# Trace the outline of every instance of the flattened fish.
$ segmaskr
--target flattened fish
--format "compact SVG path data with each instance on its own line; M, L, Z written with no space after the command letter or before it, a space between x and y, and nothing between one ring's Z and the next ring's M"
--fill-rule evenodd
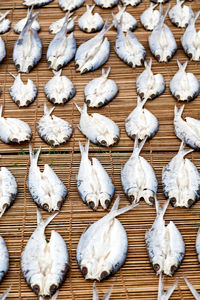
M81 114L78 128L92 143L102 145L100 146L108 147L113 145L119 141L120 135L120 130L116 123L110 119L109 118L97 113L92 113L90 117L87 112L87 106L85 103L82 110L77 104L76 106L80 113Z
M172 206L177 207L190 207L195 204L195 203L200 197L200 175L197 168L189 159L183 157L194 150L193 149L187 150L184 149L184 143L182 142L178 153L163 169L162 174L162 178L163 190L165 197L169 199Z
M79 140L79 144L81 155L81 160L79 170L76 178L78 191L84 203L86 203L91 209L96 210L100 202L101 206L105 209L108 209L114 194L114 186L111 179L106 171L103 167L98 159L92 157L92 163L88 157L89 147L89 139L86 144L85 149Z
M112 12L113 20L113 22L116 29L117 29L119 23L122 18L122 30L123 32L127 32L128 30L133 31L137 28L138 24L136 19L129 13L124 10L126 10L126 6L120 7L122 6L118 5L118 12L115 16Z
M128 211L136 206L135 204L119 209L118 208L120 198L118 196L110 212L102 218L91 225L83 232L81 236L77 247L76 256L77 261L80 269L85 279L97 280L100 281L117 272L124 263L126 258L128 247L128 241L126 232L120 221L116 219L117 216L124 213Z
M154 5L152 2L149 7L141 14L140 19L140 20L142 24L146 30L153 30L157 25L159 21L161 16L161 12L159 10L155 10L158 4Z
M66 197L67 193L67 189L61 180L56 174L51 167L47 164L44 165L44 170L45 171L41 172L39 167L37 166L39 154L40 154L40 149L34 154L32 150L31 146L29 146L30 160L30 164L27 185L32 197L35 203L40 207L49 212L56 210L60 210Z
M194 14L192 10L191 6L184 5L182 4L186 1L184 0L176 0L177 2L177 4L173 7L170 9L169 13L169 17L172 23L176 26L182 28L187 27L190 21L190 19L194 17Z
M169 276L173 276L175 272L181 264L184 257L185 251L185 246L184 241L180 232L173 222L171 220L167 226L165 226L164 214L168 206L169 200L164 204L163 208L160 208L156 198L156 211L157 215L155 220L151 228L146 231L145 238L146 245L149 258L153 268L157 275L163 273Z
M0 34L3 34L9 31L11 27L11 22L8 18L7 20L6 17L10 12L10 11L11 10L7 11L4 13L0 13Z
M87 33L91 33L96 32L101 30L104 24L104 21L99 13L95 13L93 14L92 12L96 5L90 6L86 4L86 12L79 18L78 22L79 28L83 31Z
M130 202L137 203L141 200L145 200L146 203L150 205L154 205L155 201L155 196L157 191L158 185L157 179L154 171L150 164L141 156L139 156L141 150L143 146L146 141L146 139L143 140L139 146L137 136L135 140L134 149L132 155L122 168L121 173L121 180L123 189Z
M53 296L66 279L67 273L69 269L69 257L67 248L66 244L64 240L59 233L53 230L51 232L51 236L48 242L45 233L45 229L50 222L57 214L52 215L44 221L38 209L37 210L37 227L29 239L22 253L21 258L21 266L22 272L27 283L30 287L41 300L45 296ZM53 298L51 299L56 299L57 295Z
M20 34L22 31L27 22L28 17L30 13L30 11L28 8L27 12L27 16L19 21L20 22L17 22L13 28L14 32L18 34ZM39 30L40 32L40 24L35 20L34 20L31 26L31 28L38 32Z

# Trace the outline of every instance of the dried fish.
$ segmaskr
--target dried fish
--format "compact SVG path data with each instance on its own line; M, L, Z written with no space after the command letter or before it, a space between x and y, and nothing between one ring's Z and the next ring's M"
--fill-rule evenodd
M0 281L1 283L8 270L9 266L9 255L7 247L5 242L3 238L3 237L0 236L0 258L1 256L0 263Z
M89 279L101 281L111 275L115 274L125 262L127 252L128 248L128 244L127 235L125 230L121 223L115 218L119 215L124 213L128 211L136 206L135 204L118 209L119 202L120 198L118 196L110 212L102 218L91 225L83 232L81 236L77 247L76 256L77 261L80 269L85 279Z
M200 90L200 85L198 80L196 76L192 73L186 73L186 69L188 62L187 60L182 66L179 60L177 58L177 63L179 68L178 72L174 75L170 82L169 88L170 87L171 94L179 101L191 101L195 99L199 94Z
M57 214L52 215L44 221L41 214L37 208L37 227L32 234L27 243L22 253L21 260L21 266L22 272L27 283L30 287L39 297L39 299L43 299L44 296L53 296L65 280L67 273L69 269L69 259L68 252L66 244L64 240L59 233L53 230L51 232L51 236L48 242L45 235L45 229L50 222ZM58 295L54 295L56 296L50 299L56 299Z
M85 103L82 110L76 103L76 106L79 111L81 115L79 124L78 128L92 143L102 145L100 146L108 147L113 145L119 141L120 135L120 130L116 123L110 119L109 118L97 113L93 113L90 117L87 112L87 106Z
M56 104L64 104L74 97L76 92L76 90L73 84L70 79L66 76L61 76L61 74L62 70L57 71L59 72L53 71L54 75L54 77L49 80L45 85L44 88L44 92L47 98L51 103Z
M33 6L37 8L48 4L54 0L24 0L23 4L30 7L31 6Z
M149 7L141 14L140 19L140 20L142 24L146 30L152 30L157 26L161 16L161 12L159 10L155 10L158 4L154 5L152 2Z
M52 34L56 34L60 31L64 24L66 20L66 16L64 17L63 18L56 20L58 21L53 22L49 27L49 32ZM75 22L74 22L77 17L78 16L70 17L74 14L72 13L71 13L67 16L69 16L68 20L67 29L66 27L66 32L69 33L73 31L75 26ZM67 11L66 15L69 13Z
M143 0L121 0L122 4L126 6L131 5L131 6L135 6L139 5L142 1Z
M176 288L178 284L178 279L165 293L164 291L163 284L162 273L160 273L159 280L158 295L157 300L166 300L170 299L171 296Z
M19 72L16 76L11 73L9 74L15 78L15 79L14 83L10 89L9 90L10 95L14 102L20 107L25 107L30 105L36 99L37 93L37 88L33 81L29 79L28 79L26 84L25 85L21 79L21 75Z
M2 62L6 55L6 48L4 40L0 37L0 64Z
M93 287L93 300L99 300L99 297L98 292L96 287L96 283L94 280ZM112 286L103 298L102 300L109 300L112 292Z
M111 101L117 95L118 91L118 87L115 81L108 78L111 68L110 66L107 70L107 72L103 67L102 72L102 76L94 79L92 80L86 85L84 93L85 95L85 101L89 108L90 107L101 107L105 105Z
M30 11L28 8L27 12L27 16L19 21L19 22L16 23L13 29L15 33L20 34L22 31L27 22L28 17L30 13ZM40 32L40 24L35 20L34 20L31 26L31 28L38 32L39 30Z
M125 126L126 132L129 137L134 140L137 135L138 139L142 140L146 137L150 139L155 135L158 130L159 124L157 118L148 110L142 107L146 104L147 99L144 99L142 102L139 96L137 99L137 105L135 109L129 114L125 121Z
M96 32L101 30L104 24L104 21L99 13L97 13L93 14L92 12L96 5L90 6L86 4L86 12L79 18L78 22L79 28L83 31L87 33L91 33Z
M192 10L191 6L184 5L182 4L186 1L184 0L176 0L177 4L173 7L170 9L169 13L169 17L171 21L175 26L183 28L188 26L190 19L194 17L194 14Z
M59 7L64 11L72 11L77 9L82 6L85 0L58 0Z
M136 82L136 86L137 92L140 97L144 99L153 99L157 97L163 93L165 89L165 82L163 76L160 74L158 74L154 75L151 69L152 63L152 59L150 58L149 62L145 61L144 63L145 67L145 70L137 77Z
M71 137L73 132L73 128L71 124L68 122L54 115L50 116L55 107L48 109L45 103L44 105L44 114L37 124L37 131L41 138L48 144L52 146L56 146L67 142Z
M95 4L101 7L102 8L112 8L118 4L119 0L94 0Z
M151 166L143 157L139 156L143 146L146 141L146 138L142 141L140 145L138 145L138 139L137 136L135 140L134 149L132 155L122 168L121 173L121 180L123 189L130 202L137 203L141 200L145 200L146 203L150 205L154 205L156 192L157 192L158 184L154 170Z
M100 202L101 206L107 210L110 205L111 201L114 194L114 186L111 179L106 171L103 167L98 159L92 157L92 162L88 159L89 145L89 139L84 148L79 140L79 144L81 155L81 160L79 170L76 178L78 191L84 203L86 203L91 209L96 210Z
M7 20L6 17L10 12L10 11L11 10L7 11L4 13L0 13L0 34L3 34L9 31L11 27L11 22L8 18Z
M165 197L169 199L172 206L175 207L190 207L195 204L195 203L200 197L200 175L196 166L188 159L183 157L194 150L193 149L187 150L184 149L184 144L182 141L179 151L176 156L172 158L172 159L163 169L162 174L162 178L163 190Z
M164 4L170 1L171 0L149 0L154 3L158 4L162 3L160 4Z
M30 165L27 184L32 197L35 203L40 207L49 212L56 210L60 210L66 197L67 193L67 189L61 180L56 174L51 167L47 164L44 165L44 170L42 173L37 165L40 152L41 149L37 150L36 154L33 153L31 146L29 146L30 160Z
M105 34L113 25L108 26L108 19L107 19L101 31L92 38L82 44L81 44L77 50L75 57L75 67L76 71L80 71L81 74L86 72L93 71L97 69L107 61L110 53L110 44L107 37L105 39L104 36Z
M176 136L186 144L192 148L198 151L200 151L200 120L195 119L190 117L185 117L185 121L181 118L184 108L184 104L178 111L178 109L175 104L174 113L174 128Z
M133 31L137 28L138 24L136 19L129 13L124 10L126 10L126 6L120 7L122 6L118 5L118 12L115 16L112 12L113 20L113 22L116 29L117 29L119 23L122 18L122 30L123 32L127 32L128 30Z
M48 67L56 71L57 71L64 67L65 66L73 59L76 52L76 40L75 40L73 32L68 35L70 36L66 36L68 23L69 13L67 13L65 19L65 21L61 29L56 35L50 43L48 47L46 57L48 65Z
M180 232L173 222L171 220L167 226L165 226L164 214L168 206L169 200L164 204L163 208L160 208L157 199L155 199L156 209L157 216L151 228L147 230L145 235L145 239L147 250L151 264L152 264L153 268L157 275L163 273L169 276L173 276L173 275L180 265L184 257L185 251L185 246L184 241Z
M28 124L21 120L16 118L6 118L2 117L2 104L0 107L0 140L4 142L4 143L19 144L23 142L31 141L30 140L32 136L32 132Z

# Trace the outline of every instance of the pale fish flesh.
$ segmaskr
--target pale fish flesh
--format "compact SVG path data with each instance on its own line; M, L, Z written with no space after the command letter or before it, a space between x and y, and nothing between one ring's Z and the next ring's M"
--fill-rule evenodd
M31 7L29 6L39 7L43 6L47 4L48 4L54 0L26 0L22 3L25 5Z
M25 142L30 141L30 140L32 136L32 132L28 124L21 120L16 118L6 118L2 117L2 104L0 107L0 140L4 142L4 143L19 144L23 142Z
M20 107L26 107L30 105L36 99L37 93L37 88L33 81L29 79L28 79L26 84L25 85L21 79L21 75L19 72L16 76L11 73L9 74L15 78L14 83L9 90L10 95L14 102Z
M160 74L158 74L154 75L151 69L152 63L152 58L150 58L149 62L146 61L144 62L145 70L137 77L136 82L136 89L139 96L143 99L153 99L157 97L162 94L165 90L165 82L163 76Z
M62 18L57 20L58 21L53 22L49 27L49 32L52 34L57 34L61 29L65 22L66 18L66 16ZM72 13L70 13L69 16L66 32L69 33L73 31L75 26L75 22L74 22L77 17L78 16L70 17L74 14Z
M172 95L179 101L186 101L188 102L193 100L199 95L200 89L200 85L198 80L196 76L192 73L186 73L186 69L188 62L187 60L183 65L182 65L178 59L177 58L177 62L179 69L177 73L176 73L170 81L170 85L169 85Z
M160 208L156 198L156 211L157 215L155 220L151 228L147 230L145 235L145 239L147 250L151 264L152 264L153 268L157 275L163 273L169 276L173 276L173 275L180 265L184 257L185 251L185 246L184 241L180 232L173 222L171 220L167 226L165 226L165 221L163 217L168 206L169 200L164 204L163 208Z
M181 43L184 50L184 51L189 58L190 59L196 61L200 61L200 29L198 32L195 27L195 23L200 14L200 11L198 11L195 16L194 18L191 18L189 24L186 29L184 33L181 37Z
M107 37L105 39L104 36L106 33L113 25L108 26L108 19L107 19L101 31L92 38L80 45L78 49L77 50L75 57L75 67L76 71L80 71L81 74L87 72L96 70L108 60L110 52L110 44Z
M128 241L126 232L120 221L116 219L116 217L130 210L136 206L135 204L118 209L119 202L120 198L118 196L110 212L102 218L91 225L83 232L81 236L77 247L76 256L77 261L80 269L85 279L89 279L101 281L111 275L115 274L120 268L124 263L126 258L128 247Z
M178 111L178 109L175 104L174 113L174 128L176 136L186 144L192 148L198 151L200 151L200 120L195 119L190 117L186 117L184 121L182 118L182 114L184 109L184 104Z
M80 153L81 151L81 160L79 170L76 178L78 191L84 203L88 205L91 209L96 210L99 204L100 203L103 208L107 210L110 205L111 201L114 194L114 186L111 179L106 171L100 162L97 158L92 158L92 162L88 157L89 147L89 139L84 147L79 141Z
M63 11L72 11L77 9L82 6L85 0L58 0L59 6Z
M56 104L64 104L74 97L76 92L76 90L73 84L70 79L66 76L61 76L61 74L62 70L57 71L59 72L53 71L54 75L54 77L49 80L45 85L44 88L44 92L47 98L51 103Z
M15 33L20 34L22 31L24 27L25 26L30 12L28 8L27 12L27 16L15 24L13 29ZM37 32L40 31L40 24L35 20L34 22L33 20L33 24L32 22L31 28L37 31Z
M7 247L5 242L3 238L0 235L0 258L1 256L0 263L0 281L1 283L8 270L9 266L9 255Z
M67 142L71 137L73 132L73 128L71 124L68 122L54 115L50 116L55 107L48 109L45 103L44 105L44 114L42 118L38 121L37 125L37 129L38 133L43 140L48 144L52 146L56 146Z
M3 34L9 31L11 27L11 22L8 18L7 20L6 17L10 12L10 11L11 10L7 11L4 13L0 13L0 34Z
M165 196L169 199L172 206L177 207L190 207L195 204L195 203L200 197L200 175L196 166L188 159L183 158L189 153L193 151L193 149L187 150L184 149L184 143L182 142L178 153L163 169L162 173L162 177L163 191Z
M90 107L101 107L105 105L111 101L117 95L118 91L118 87L115 81L108 78L111 68L110 66L107 70L107 72L103 67L102 72L102 76L94 79L89 82L86 86L84 91L85 97L85 101L89 108Z
M76 106L80 113L81 114L78 128L92 143L107 147L111 146L118 142L120 137L120 130L117 124L109 118L97 113L92 113L90 117L87 112L87 106L85 103L82 110L77 104Z
M158 23L153 30L148 39L149 43L149 46L152 53L159 63L160 62L167 62L172 58L175 53L177 49L177 46L176 41L173 34L171 30L164 22L170 7L168 7L164 14L160 18L159 22Z
M186 283L192 294L196 300L200 300L200 295L194 287L190 282L185 276L183 273L183 276Z
M13 204L17 194L17 183L15 178L11 172L5 167L1 167L0 176L0 217L2 217L2 216L7 209Z
M169 17L171 21L175 26L183 28L188 26L189 23L191 18L194 17L194 14L192 10L191 6L184 5L182 4L186 1L182 0L176 0L177 2L177 4L173 7L170 9L169 13Z
M137 105L135 109L129 114L125 121L125 126L126 132L129 137L134 140L137 134L138 139L142 140L146 137L150 139L157 133L159 125L158 120L150 111L144 108L143 108L147 100L148 99L144 99L142 102L139 96L137 99Z
M66 244L64 240L59 233L53 230L52 229L50 239L48 242L45 233L45 229L50 222L57 214L52 215L44 221L38 209L37 211L37 227L29 239L22 253L21 258L21 266L22 272L27 283L30 287L39 297L39 299L43 299L44 296L53 296L66 279L67 273L69 269L69 259L68 252Z
M163 281L162 277L162 273L160 273L159 280L158 295L157 300L166 300L170 299L171 296L176 288L178 284L178 280L165 292L164 293Z
M28 73L37 65L41 58L42 54L42 43L40 38L36 30L35 30L31 27L33 23L36 19L38 17L39 13L32 15L32 9L31 9L28 16L26 24L23 29L19 36L19 37L15 43L13 51L13 61L18 71L19 72L23 72Z
M57 71L65 66L73 59L76 52L76 40L75 40L73 32L68 35L70 36L66 36L68 23L69 13L67 13L65 19L65 21L62 27L50 43L48 47L46 57L48 65L48 67L56 71Z
M146 30L153 30L157 25L159 21L161 16L161 12L159 10L155 10L158 4L154 5L152 2L149 7L141 14L140 19L140 20L142 24Z
M0 64L2 62L6 55L6 48L4 40L0 37Z
M30 164L27 185L32 197L35 203L40 207L49 212L56 210L60 210L66 197L67 193L67 189L61 180L56 174L51 167L47 164L44 165L44 170L45 171L41 172L37 164L38 162L38 158L40 153L40 149L34 154L31 147L29 147L30 157Z
M93 286L93 300L99 300L99 297L98 292L96 286L96 281L94 281ZM109 300L112 292L112 286L109 290L104 296L102 300Z
M114 26L117 30L118 24L120 23L121 17L122 19L122 30L123 32L127 32L128 30L133 31L137 28L138 24L137 21L130 13L126 12L126 6L121 7L123 6L118 5L118 13L114 15L112 12Z
M101 7L102 8L112 8L118 4L119 0L94 0L95 4Z
M146 140L145 138L139 146L137 137L135 141L133 153L129 159L122 168L121 173L121 180L123 189L130 202L137 203L141 200L145 200L146 203L150 205L154 205L156 192L157 192L158 184L154 170L151 166L143 157L139 155Z
M95 8L95 5L91 6L90 6L86 4L86 12L79 18L78 22L79 28L83 31L87 33L91 33L96 32L101 30L104 24L104 21L99 13L92 13L94 8Z

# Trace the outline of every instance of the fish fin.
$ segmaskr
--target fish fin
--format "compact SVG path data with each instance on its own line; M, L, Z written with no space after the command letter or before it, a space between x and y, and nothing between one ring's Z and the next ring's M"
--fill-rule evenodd
M193 20L194 24L198 18L200 14L200 9L195 15Z
M185 71L188 63L188 59L183 65L183 70Z
M157 300L160 300L164 292L163 285L162 273L161 271L159 278L158 294Z
M91 14L95 6L95 4L91 6L90 6L86 4L86 7L87 11L91 12Z
M2 117L3 107L3 105L0 105L0 117Z
M165 292L165 298L166 300L170 299L170 298L172 294L176 288L178 284L179 280L175 280L177 281L166 291L168 292Z
M39 300L44 300L44 297L43 296L39 296Z
M0 297L1 300L5 300L10 291L12 286L10 286Z
M142 101L139 95L137 98L137 106L143 107L147 101L147 98L146 98L143 100Z
M159 5L157 4L159 3L155 4L151 2L150 6L153 10ZM161 4L160 3L160 5L161 5Z
M118 195L112 207L111 211L116 211L118 208L120 200L120 195Z
M147 136L142 140L140 144L138 144L138 136L136 135L135 139L133 153L131 154L135 156L136 154L138 157L147 139Z
M88 139L85 145L85 148L80 141L79 139L79 146L81 154L81 155L86 154L87 154L88 157L89 149L89 141L90 143L89 139Z
M162 15L159 22L161 26L162 26L168 13L170 9L170 3L167 8L163 14Z
M14 79L18 76L15 76L13 73L9 72L8 72ZM20 73L19 72L19 74L20 74Z
M2 210L0 214L0 219L2 217L5 212L7 208L7 206L5 206Z
M179 152L183 152L183 157L190 153L194 151L194 149L185 150L185 148L184 150L185 144L183 140L180 145Z
M130 210L139 205L139 203L135 204L136 203L132 203L131 205L124 207L120 209L115 210L113 211L111 210L109 214L108 214L111 219L112 219Z
M111 295L113 286L111 286L109 290L103 298L102 300L109 300L109 299Z
M102 70L102 75L106 77L107 78L108 77L111 70L111 66L109 65L108 69L106 71L103 67Z
M58 296L59 292L58 289L57 292L49 299L54 300L56 300Z
M55 106L54 106L49 109L48 108L45 102L44 105L44 115L51 115L51 114L55 108Z
M183 277L188 287L196 300L199 300L200 299L200 295L194 287L186 277L183 273Z
M159 201L157 199L156 195L154 195L155 201L156 211L157 215L162 215L164 217L166 211L169 204L169 201L171 200L167 199L167 200L163 206L161 207L160 208Z
M61 76L62 70L61 68L59 71L52 70L54 75L57 76Z
M29 11L27 15L27 20L25 25L20 35L23 35L23 33L30 29L33 22L36 20L40 13L38 12L33 15L32 16L33 9L33 5L32 5L30 10Z
M33 162L37 164L35 165L37 165L39 154L40 156L41 146L37 151L35 155L32 149L31 144L29 144L29 152L31 165Z
M43 220L42 216L38 208L37 209L37 226L39 226L39 225L45 228L46 228L49 223L55 218L58 213L58 212L54 214L49 216L46 220Z
M93 286L93 300L99 300L98 292L96 286L96 281L94 281Z
M101 31L100 30L100 34L106 35L105 34L106 32L110 30L113 26L114 25L113 22L109 25L108 26L109 18L107 18Z
M74 101L74 103L76 107L80 113L81 115L83 113L87 113L87 107L86 103L84 103L83 108L82 110Z
M177 116L181 117L184 109L184 105L183 104L179 110L178 109L176 105L175 105L174 109L174 113L175 117Z

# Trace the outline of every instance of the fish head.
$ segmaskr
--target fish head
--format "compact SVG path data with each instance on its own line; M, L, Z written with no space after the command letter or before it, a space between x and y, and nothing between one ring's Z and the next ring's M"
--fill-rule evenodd
M111 199L110 195L104 192L102 192L101 194L100 192L99 199L101 204L104 209L108 209L110 205L111 201Z
M132 187L127 191L127 195L130 202L131 203L138 203L139 201L138 194L138 190L137 185L136 187Z
M41 274L36 274L33 276L32 276L30 285L32 290L34 291L36 295L41 296L50 296L54 295L58 288L60 283L59 280L59 278L57 278L50 273L52 272L48 272L48 274L44 274L40 273Z
M106 132L104 136L102 135L98 136L97 138L97 142L102 146L108 147L111 146L119 141L119 136L115 135L111 134L113 133L107 132Z
M90 193L86 196L85 200L87 204L91 209L96 210L99 204L99 200L96 193Z
M98 260L94 257L91 260L91 258L83 260L81 264L81 271L85 279L90 279L94 280L95 279L99 281L101 281L109 276L111 272L111 267L110 269L108 265L106 265L103 257Z
M155 204L155 200L154 193L152 190L146 189L142 191L142 196L147 204L151 205L151 206Z
M177 260L174 256L170 255L169 254L166 260L165 259L164 269L164 273L169 276L173 276L175 272L178 268L178 264Z

